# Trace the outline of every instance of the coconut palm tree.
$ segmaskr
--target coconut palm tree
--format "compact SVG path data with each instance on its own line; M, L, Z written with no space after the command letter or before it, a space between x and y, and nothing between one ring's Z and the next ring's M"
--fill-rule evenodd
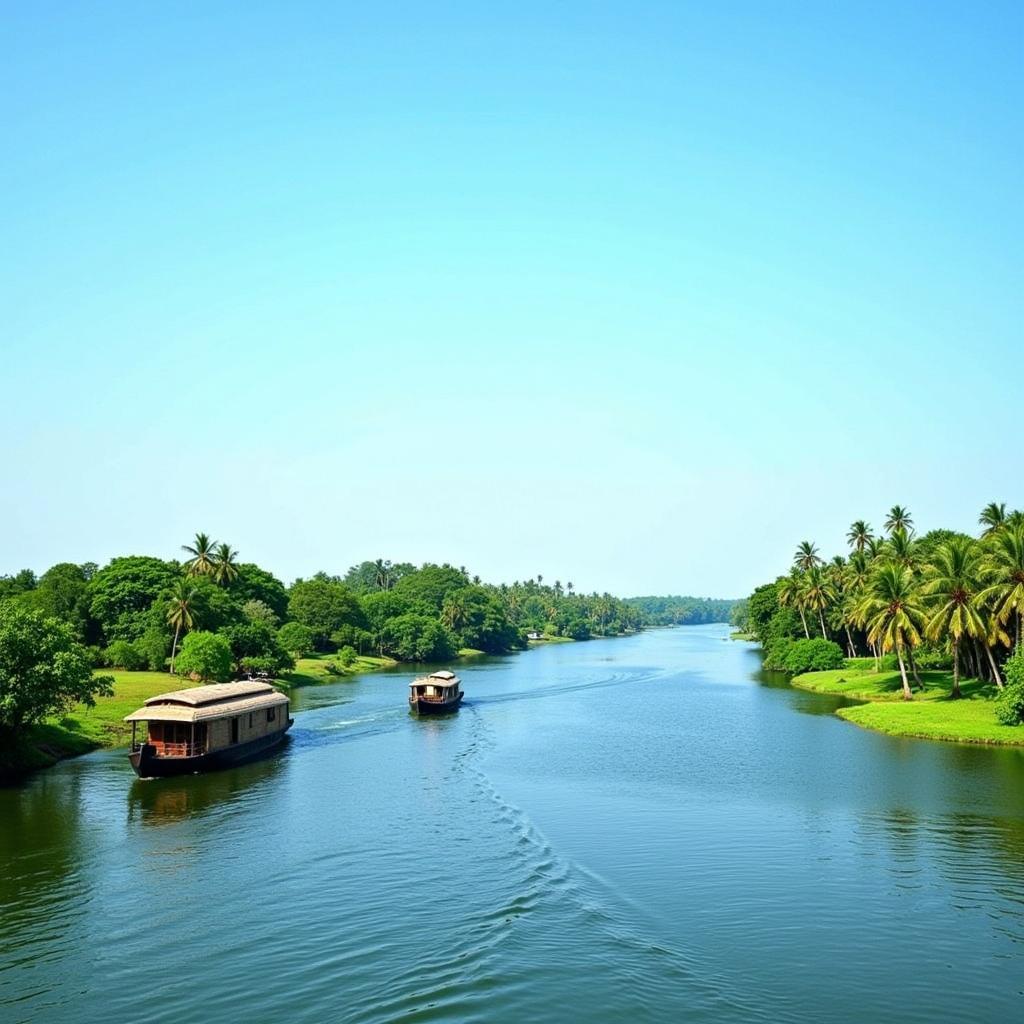
M983 639L987 637L987 626L978 609L979 582L981 567L981 553L976 543L968 538L956 537L936 547L927 569L922 591L930 600L932 611L925 626L925 634L931 641L938 641L948 637L953 657L953 697L958 699L961 695L959 683L959 652L962 638Z
M865 549L865 553L870 560L874 560L884 553L885 547L885 541L879 537L871 537L866 544Z
M174 675L174 666L177 646L182 630L188 631L194 627L194 617L193 600L195 592L194 584L185 578L180 578L176 582L172 590L167 613L167 623L175 628L170 663L170 672Z
M901 674L904 700L912 700L912 695L908 680L904 653L921 643L921 631L925 616L913 575L908 568L890 562L882 565L871 576L859 613L868 631L869 641L879 645L883 653L895 651Z
M824 611L836 600L836 591L827 573L817 566L811 566L804 575L801 590L801 598L804 606L818 614L819 622L823 638L828 639L824 618Z
M209 535L200 532L196 534L192 545L183 545L182 550L192 556L186 563L188 575L211 575L214 570L214 550L216 543Z
M230 547L227 543L219 543L214 552L213 576L218 584L227 585L234 581L238 575L238 569L236 563L238 552Z
M886 544L886 553L889 559L915 572L919 567L920 561L918 541L903 528L895 528Z
M991 580L990 585L981 592L981 600L990 602L1000 623L1004 625L1012 619L1016 619L1016 648L1020 648L1024 626L1024 525L997 530L987 539L988 553L986 564Z
M895 505L890 509L885 521L884 526L886 530L891 535L899 529L909 534L912 530L913 526L913 521L909 510L905 507Z
M850 546L854 551L863 552L868 545L874 539L870 524L863 520L856 520L851 526L847 534L847 539Z
M794 567L788 576L780 579L777 588L777 597L780 607L794 607L798 610L806 637L809 639L809 632L802 597L802 577L798 570Z
M378 590L388 591L391 586L391 572L392 564L390 560L377 559L373 564L375 585Z
M989 502L979 515L979 524L985 527L982 535L987 536L1005 525L1007 518L1006 505L1003 503Z
M822 564L823 560L820 556L816 545L808 541L802 541L798 546L794 555L794 564L800 569L805 571L817 565Z

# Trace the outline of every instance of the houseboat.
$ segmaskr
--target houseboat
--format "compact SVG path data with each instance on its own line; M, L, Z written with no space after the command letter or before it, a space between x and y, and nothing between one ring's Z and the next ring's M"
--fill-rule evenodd
M200 686L166 693L149 698L143 707L124 718L132 724L132 740L129 758L136 773L143 778L171 776L206 771L224 767L258 756L281 742L293 722L289 715L289 699L266 682L250 680L231 683ZM137 724L147 722L146 739L137 738Z
M452 671L442 670L417 679L411 683L409 701L411 709L420 715L444 713L456 709L464 696L460 688L460 680Z

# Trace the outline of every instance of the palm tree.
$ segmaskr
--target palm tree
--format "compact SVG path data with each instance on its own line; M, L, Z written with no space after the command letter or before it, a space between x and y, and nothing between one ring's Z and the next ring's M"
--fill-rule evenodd
M195 535L193 545L183 545L181 549L192 556L186 563L188 574L193 576L213 574L214 569L214 548L216 543L207 534L200 532Z
M779 580L777 590L777 597L780 607L796 607L799 613L805 634L805 637L809 639L809 632L805 614L802 596L802 577L798 570L794 567L788 576Z
M391 583L391 572L392 564L390 560L377 559L373 564L375 585L378 590L386 591L390 589Z
M170 663L170 672L174 675L174 666L177 646L182 630L191 630L194 626L194 611L192 603L195 591L194 585L185 578L181 578L176 581L171 594L167 615L167 623L175 628Z
M828 639L824 618L824 612L836 598L835 589L827 574L818 566L811 566L804 576L801 596L804 606L818 613L819 622L823 638Z
M982 535L987 536L1004 526L1007 520L1006 505L1003 503L989 502L979 515L979 523L985 527Z
M822 564L823 561L818 552L816 545L808 541L802 541L798 546L794 555L794 564L800 569L805 571L817 565Z
M865 548L865 553L871 561L877 558L885 551L885 541L879 537L871 537L868 541Z
M925 614L920 602L912 573L906 568L894 563L885 563L872 575L859 613L867 628L869 641L880 645L882 652L895 651L900 669L904 700L912 700L903 652L921 643L921 630Z
M886 544L886 552L890 560L916 572L920 561L918 550L918 542L904 528L895 528Z
M1016 618L1016 648L1020 649L1024 627L1024 524L995 531L988 539L989 552L986 561L992 583L981 592L981 600L991 602L999 622L1005 625L1015 614Z
M227 585L234 581L238 575L238 569L236 563L238 552L230 547L227 543L219 543L216 548L214 554L215 558L213 570L214 578L218 584Z
M889 511L884 524L886 531L892 534L899 529L907 533L911 533L913 526L913 521L909 510L905 507L894 505Z
M864 520L857 520L851 526L847 534L847 539L849 544L852 549L858 552L863 552L868 545L873 540L873 536L870 525Z
M937 642L948 635L953 657L953 698L961 697L959 682L959 651L961 640L965 637L976 639L988 637L986 624L978 609L977 595L979 590L980 552L976 543L968 538L956 537L937 547L926 572L926 580L922 589L924 594L933 599L934 609L925 626L926 637Z

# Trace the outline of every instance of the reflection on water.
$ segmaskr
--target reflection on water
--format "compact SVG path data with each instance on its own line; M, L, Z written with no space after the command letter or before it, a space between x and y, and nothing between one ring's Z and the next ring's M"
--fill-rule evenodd
M160 992L146 1007L146 1021L236 1021L240 1014L262 1021L730 1021L993 1020L1019 1017L1024 969L1024 752L916 742L864 732L832 716L841 699L799 691L766 672L746 645L723 643L724 627L661 630L630 639L543 648L514 658L480 659L461 670L467 699L452 716L410 717L406 697L409 671L374 675L302 691L287 746L260 761L200 777L136 781L122 752L104 752L60 765L0 794L0 1020L37 1024L138 1018L139 993Z

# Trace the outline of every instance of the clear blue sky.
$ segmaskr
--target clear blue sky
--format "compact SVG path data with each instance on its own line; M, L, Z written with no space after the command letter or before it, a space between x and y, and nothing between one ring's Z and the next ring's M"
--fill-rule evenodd
M288 579L372 557L455 562L496 581L541 573L588 589L740 595L785 566L797 541L807 537L834 553L853 517L879 523L891 503L909 504L919 525L970 528L989 499L1024 505L1022 206L1024 5L959 3L343 3L3 4L0 307L3 449L0 572L137 552L171 556L199 528Z

